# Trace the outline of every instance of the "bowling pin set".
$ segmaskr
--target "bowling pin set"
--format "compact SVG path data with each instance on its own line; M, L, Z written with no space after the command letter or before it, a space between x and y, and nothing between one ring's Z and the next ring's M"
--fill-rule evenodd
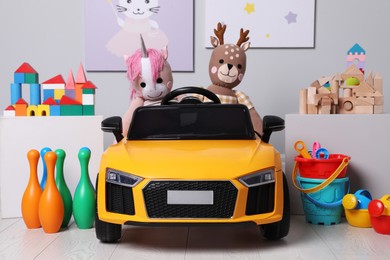
M90 148L85 147L80 149L78 153L78 157L80 164L81 172L79 181L74 193L73 199L64 177L64 163L66 155L65 150L59 149L54 151L46 147L39 152L33 148L26 154L29 162L30 174L29 181L23 195L21 204L22 216L27 228L33 229L42 227L45 233L54 233L59 232L61 228L66 228L73 214L74 220L78 228L83 229L93 228L95 213L96 193L89 177L88 166L91 154ZM43 172L41 182L38 181L38 164L41 157L43 165Z

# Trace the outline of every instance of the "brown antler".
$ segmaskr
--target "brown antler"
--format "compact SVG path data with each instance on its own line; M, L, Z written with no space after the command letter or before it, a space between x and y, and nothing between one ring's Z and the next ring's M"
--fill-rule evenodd
M249 39L250 38L246 36L249 34L249 30L244 31L241 27L240 32L240 36L239 40L238 40L236 45L240 47L242 43L247 42Z
M219 41L219 44L222 45L224 44L224 34L226 29L226 25L223 25L219 22L217 25L217 29L214 29L214 33L217 37Z

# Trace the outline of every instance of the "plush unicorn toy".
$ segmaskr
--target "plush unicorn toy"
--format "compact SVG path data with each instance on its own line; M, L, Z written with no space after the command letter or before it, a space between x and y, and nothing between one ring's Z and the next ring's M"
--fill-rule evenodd
M131 122L134 110L138 107L146 105L155 105L159 104L164 96L172 90L173 82L173 78L171 68L167 60L168 56L167 47L160 51L153 49L146 49L142 36L141 37L141 49L138 49L131 57L125 57L127 66L127 76L131 84L131 105L122 119L123 129L123 135L126 136Z
M242 82L246 69L246 51L250 45L248 34L249 34L249 30L244 31L242 28L240 32L240 37L237 44L224 44L224 34L227 26L219 23L214 31L216 37L211 36L211 43L214 48L209 63L209 75L212 82L208 89L217 95L220 99L222 103L237 103L246 105L249 110L254 128L257 133L262 134L262 120L252 103L247 95L241 91L232 90Z

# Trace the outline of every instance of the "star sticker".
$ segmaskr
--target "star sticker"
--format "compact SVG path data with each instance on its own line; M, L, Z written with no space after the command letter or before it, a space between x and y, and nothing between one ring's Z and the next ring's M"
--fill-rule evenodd
M284 17L287 21L289 25L291 23L296 23L297 14L292 13L294 12L289 11L289 13Z
M249 14L256 11L255 10L254 4L247 3L244 9L248 14Z

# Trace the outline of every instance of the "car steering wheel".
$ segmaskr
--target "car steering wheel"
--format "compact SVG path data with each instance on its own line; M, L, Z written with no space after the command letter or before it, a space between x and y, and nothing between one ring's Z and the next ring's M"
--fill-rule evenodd
M176 89L170 92L162 99L161 104L162 105L177 104L177 102L172 102L173 99L180 95L189 94L199 94L209 99L214 103L216 104L220 104L221 102L217 95L210 91L206 89L198 87L188 86L189 87L184 87ZM198 102L191 102L194 103L201 103L198 99Z

